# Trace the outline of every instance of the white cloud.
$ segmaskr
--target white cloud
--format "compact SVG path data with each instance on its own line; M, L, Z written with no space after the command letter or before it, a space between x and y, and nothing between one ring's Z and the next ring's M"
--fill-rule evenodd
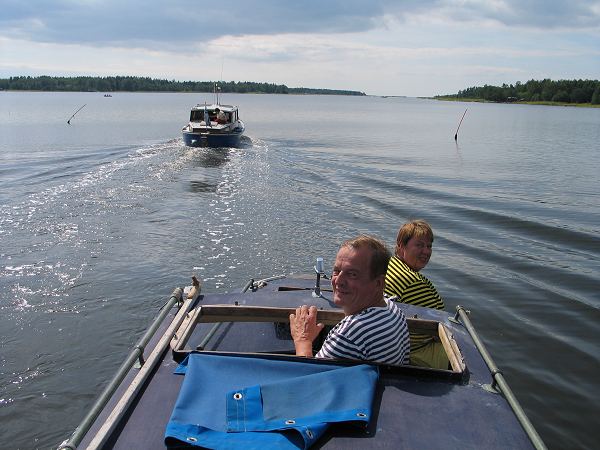
M545 2L538 0L505 1L447 0L370 1L353 0L324 2L314 0L292 3L275 0L231 1L226 15L217 3L198 6L182 0L167 2L139 1L118 2L114 0L77 2L63 0L23 2L8 1L0 21L0 77L15 75L134 75L183 80L214 80L220 78L223 65L225 80L272 82L295 86L360 90L374 94L401 95L428 95L454 92L473 85L510 83L535 78L597 78L600 71L600 34L599 1Z

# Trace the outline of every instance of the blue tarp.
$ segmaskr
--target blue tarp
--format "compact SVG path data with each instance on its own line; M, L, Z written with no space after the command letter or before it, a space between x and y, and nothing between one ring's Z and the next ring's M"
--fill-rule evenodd
M359 422L366 426L371 417L371 410L378 374L377 368L365 364L348 367L330 364L317 364L298 361L274 360L263 358L226 356L197 353L191 353L174 373L185 374L180 392L165 433L165 445L170 446L184 443L208 448L229 449L284 449L309 448L325 431L332 422Z

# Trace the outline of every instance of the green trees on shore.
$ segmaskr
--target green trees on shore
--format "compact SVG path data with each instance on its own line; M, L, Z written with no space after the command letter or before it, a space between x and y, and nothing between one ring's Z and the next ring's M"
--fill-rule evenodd
M214 92L215 82L223 93L257 93L280 94L313 94L336 95L355 95L364 96L366 93L355 91L305 88L290 88L285 85L279 85L271 83L242 82L180 81L128 76L96 77L83 76L77 77L59 77L41 76L35 77L25 76L0 79L0 90L32 90L39 91L116 92L120 91L139 92Z
M525 101L530 102L555 102L579 104L583 103L600 104L600 80L560 80L556 81L545 79L540 81L530 80L525 83L518 81L514 84L498 86L485 85L481 87L471 87L460 91L456 94L447 95L439 97L463 99L478 99L495 102Z

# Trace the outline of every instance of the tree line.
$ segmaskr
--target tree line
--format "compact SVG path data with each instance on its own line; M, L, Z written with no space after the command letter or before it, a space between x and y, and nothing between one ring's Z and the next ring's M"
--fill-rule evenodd
M222 93L254 93L277 94L311 94L334 95L354 95L365 96L365 93L356 91L306 88L290 88L283 84L248 82L182 81L155 79L147 77L123 76L96 77L86 76L70 77L32 76L17 76L8 78L0 78L0 90L51 91L86 92L118 92L122 91L133 92L214 92L216 84Z
M495 102L512 102L516 101L537 102L554 102L580 104L585 103L600 104L600 80L562 80L554 81L549 79L539 80L530 80L525 83L518 81L514 84L498 86L485 85L481 87L471 87L460 91L456 94L447 95L438 97L465 99L478 99Z

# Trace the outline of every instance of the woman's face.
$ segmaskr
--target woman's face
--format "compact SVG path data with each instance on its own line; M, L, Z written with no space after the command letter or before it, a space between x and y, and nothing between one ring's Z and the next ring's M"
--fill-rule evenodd
M404 245L400 244L399 253L398 257L412 269L418 272L427 265L432 253L432 240L427 236L423 236L419 237L413 237Z

